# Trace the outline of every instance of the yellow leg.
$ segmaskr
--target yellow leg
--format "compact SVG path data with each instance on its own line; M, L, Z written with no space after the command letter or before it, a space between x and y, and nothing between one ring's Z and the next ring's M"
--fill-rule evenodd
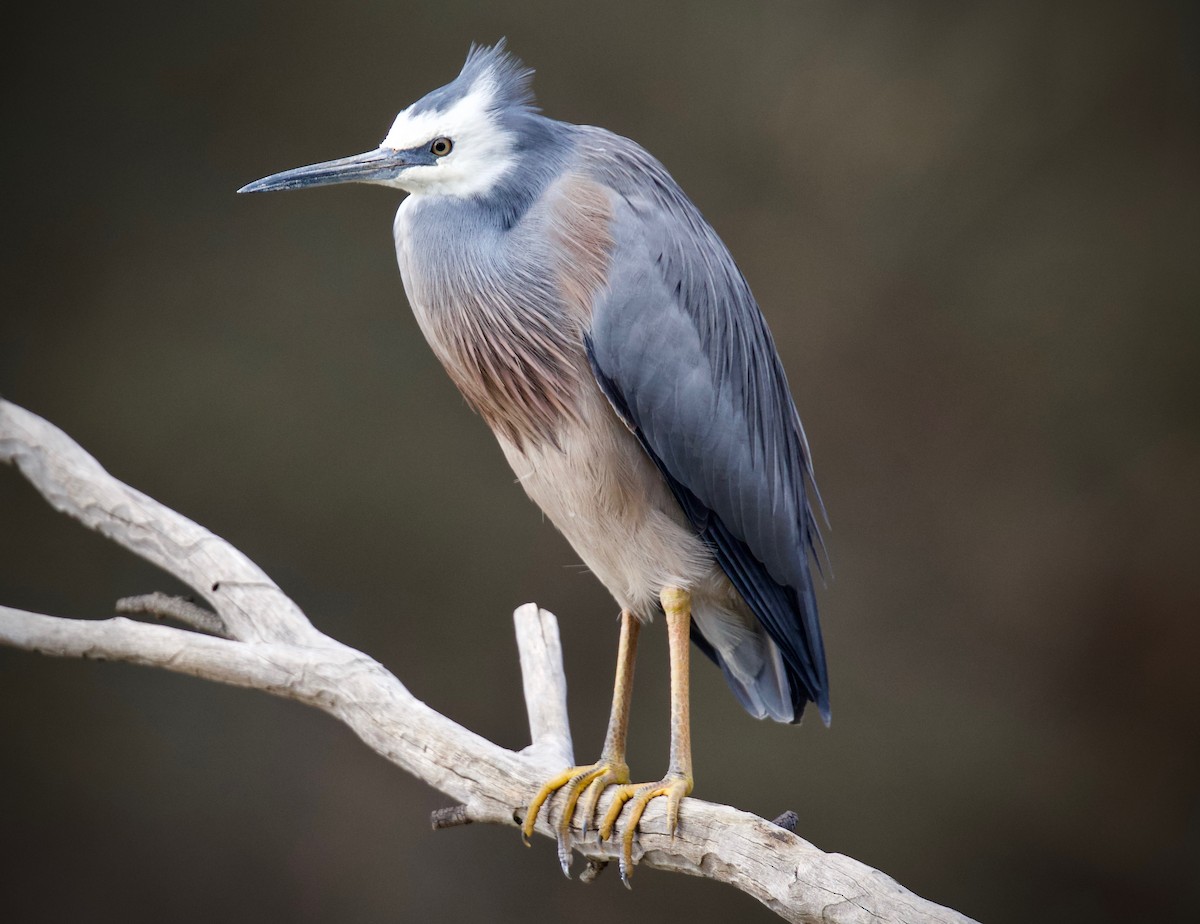
M591 824L598 799L608 785L628 783L629 779L626 757L626 745L639 624L632 612L623 610L613 699L608 729L600 760L596 764L570 768L545 783L531 801L522 826L523 837L528 845L541 809L557 790L564 791L563 811L557 825L559 858L565 874L569 875L571 854L570 843L570 825L576 814L576 807L582 795L584 799L579 821L585 834Z
M624 805L630 802L630 810L623 835L620 865L622 881L628 886L633 869L632 852L634 835L643 813L651 800L660 796L667 797L667 828L673 836L677 828L680 801L693 789L689 707L689 677L690 595L680 588L668 587L662 591L660 597L666 617L669 639L671 679L671 739L669 768L666 776L658 782L645 784L627 784L619 787L599 829L600 840L607 840L611 835Z

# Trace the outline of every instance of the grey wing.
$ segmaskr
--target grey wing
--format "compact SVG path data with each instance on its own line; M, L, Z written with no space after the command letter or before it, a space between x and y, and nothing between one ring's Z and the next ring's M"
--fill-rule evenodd
M614 248L608 286L596 302L587 347L596 380L663 473L686 514L783 656L798 722L805 701L815 701L826 723L829 716L828 680L809 559L821 542L806 489L815 490L805 437L771 336L746 282L725 246L661 165L634 143L598 129L583 129L580 147L592 176L615 192L612 228ZM699 647L714 656L701 637Z

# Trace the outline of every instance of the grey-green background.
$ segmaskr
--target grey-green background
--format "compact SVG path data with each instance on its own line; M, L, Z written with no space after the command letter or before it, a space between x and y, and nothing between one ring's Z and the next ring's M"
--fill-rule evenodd
M432 706L506 746L523 746L526 732L509 612L533 599L561 615L579 757L593 757L603 735L616 637L616 607L524 497L482 423L470 414L424 345L404 301L389 238L396 193L363 187L239 199L233 189L269 172L374 147L399 107L454 76L470 41L506 36L532 66L545 111L633 136L665 162L731 246L771 322L809 432L830 517L835 580L822 595L833 686L834 726L757 724L742 713L715 670L701 664L693 681L697 794L769 815L794 808L806 838L885 870L916 891L988 921L1156 921L1195 907L1198 847L1198 427L1197 21L1191 3L1035 3L315 3L291 2L20 4L5 14L0 393L63 426L119 477L210 527L256 559L327 632L376 656ZM719 921L772 919L751 899L710 883L643 871L628 895L610 874L588 888L561 878L548 841L524 851L515 831L475 827L430 833L427 813L447 800L388 765L324 715L266 696L125 665L57 661L0 650L0 905L10 921ZM101 618L119 595L174 587L163 576L46 508L12 469L0 470L0 602L58 614ZM647 634L637 679L631 758L637 776L658 777L666 759L666 647L658 625Z

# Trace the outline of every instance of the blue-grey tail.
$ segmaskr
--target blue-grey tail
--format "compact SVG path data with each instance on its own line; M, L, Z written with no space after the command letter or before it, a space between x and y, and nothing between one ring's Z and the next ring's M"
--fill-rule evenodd
M698 649L721 669L728 685L743 708L754 718L767 718L784 723L799 724L808 703L815 701L824 724L830 725L829 699L827 689L811 695L800 672L789 665L778 645L759 627L755 637L741 640L740 644L730 644L729 633L713 626L711 617L703 621L708 627L708 634L701 628L700 620L694 617L691 627L691 639Z
M697 528L719 564L778 650L792 705L792 716L781 720L799 724L807 702L815 703L823 722L828 727L831 719L827 668L815 594L806 556L808 549L795 550L799 557L794 571L798 587L785 586L774 580L763 565L711 510L701 504L687 488L675 482L671 487L690 520ZM730 681L735 694L751 714L756 714L753 695L775 681L765 674L748 688ZM698 646L720 666L729 680L733 665L727 664L728 656L713 639L706 639ZM692 637L695 642L699 633L693 625Z

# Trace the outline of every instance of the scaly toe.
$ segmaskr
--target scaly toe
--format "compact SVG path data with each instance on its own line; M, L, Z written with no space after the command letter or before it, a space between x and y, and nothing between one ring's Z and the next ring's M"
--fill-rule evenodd
M557 849L560 865L565 876L570 877L570 868L572 860L571 839L571 824L580 795L594 780L604 775L607 771L606 767L593 767L576 774L561 788L564 798L564 803L557 825Z
M596 792L595 797L590 796L585 805L586 812L581 820L585 831L594 814L596 800L600 792L611 783L622 783L628 781L628 771L625 764L602 760L594 765L570 768L544 784L531 802L522 825L522 834L527 846L533 833L539 813L556 791L564 792L563 810L556 826L558 857L564 873L568 878L572 858L570 829L580 797L586 792Z
M668 798L667 813L668 830L673 837L678 825L678 811L681 800L691 792L693 783L689 776L671 775L658 782L646 784L622 786L617 792L600 828L599 835L601 840L606 840L611 836L620 813L626 802L631 804L622 839L622 847L619 859L622 882L629 888L634 867L633 858L633 845L638 826L645 809L653 799L661 796Z
M581 804L574 814L574 818L578 821L582 834L586 835L593 827L598 801L602 795L610 786L628 784L629 780L628 766L622 762L607 764L604 772L594 777L583 791Z
M587 768L577 767L565 771L558 776L551 779L542 786L528 806L521 828L522 836L526 846L530 846L530 839L533 835L537 819L542 807L554 792L566 785L577 773Z
M586 836L593 827L597 805L602 793L611 785L628 783L628 773L626 768L621 774L611 773L595 778L588 786L583 795L581 803L576 813L579 820L582 835Z

